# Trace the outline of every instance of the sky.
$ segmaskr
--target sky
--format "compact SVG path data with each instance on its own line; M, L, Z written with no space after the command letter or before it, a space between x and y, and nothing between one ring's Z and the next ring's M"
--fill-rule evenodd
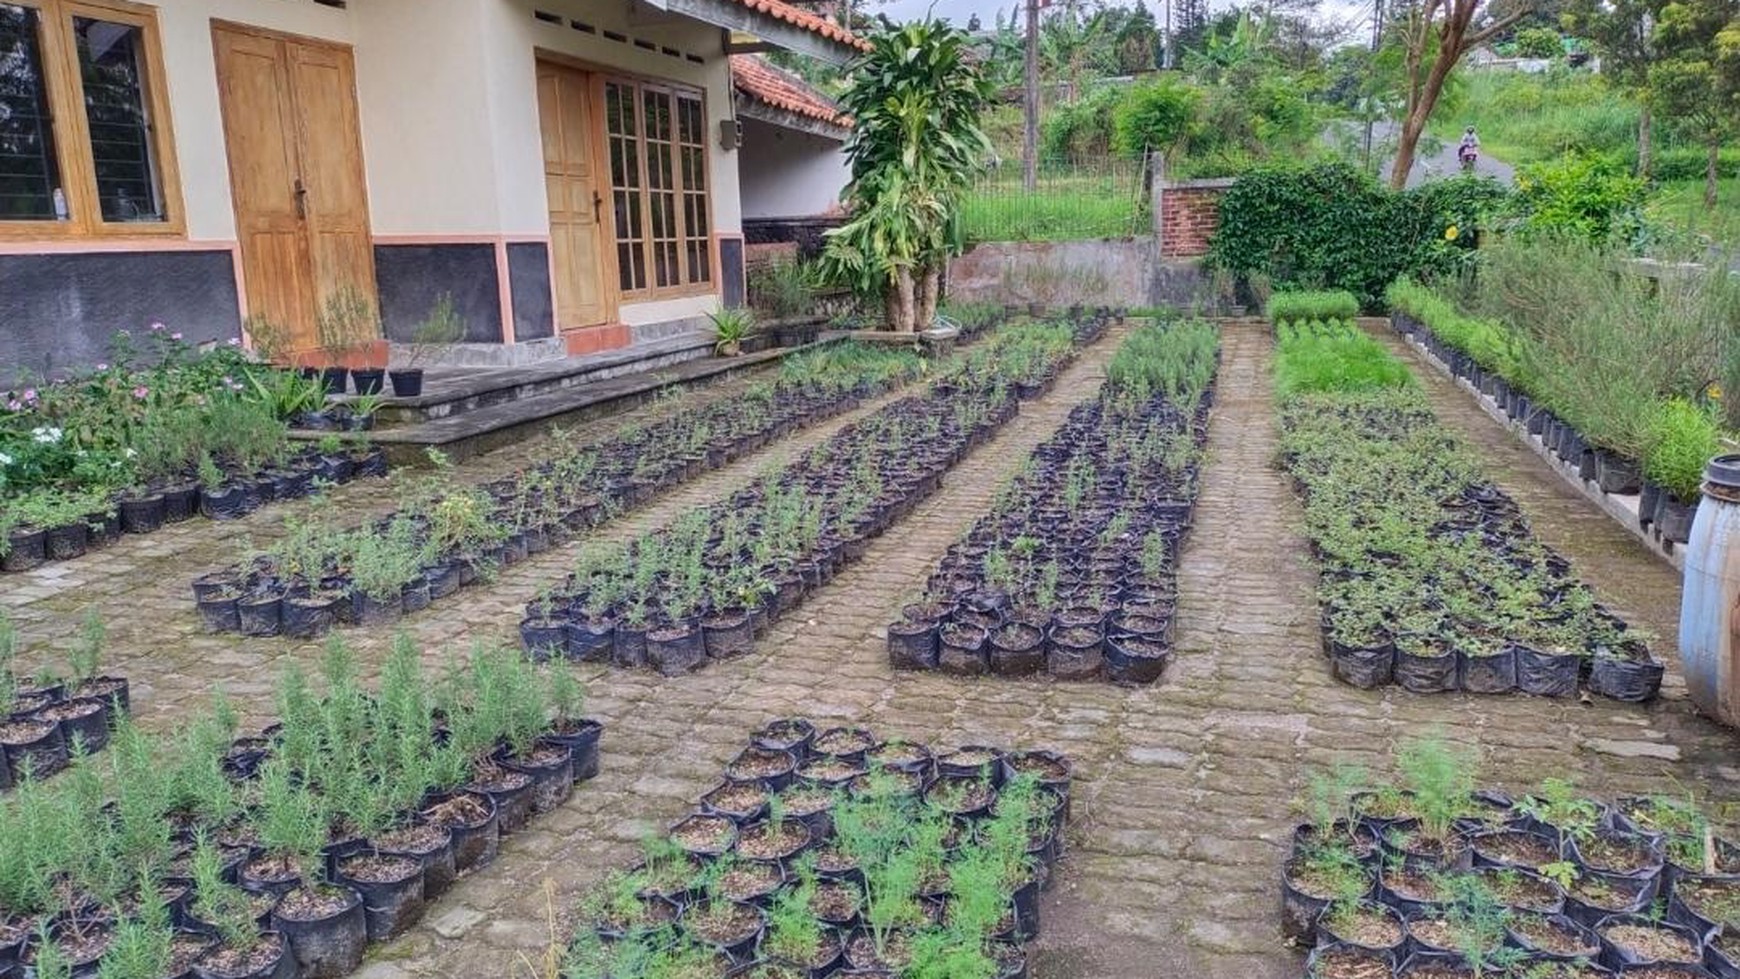
M986 28L992 26L1000 10L1007 17L1013 10L1025 7L1025 0L892 0L884 5L868 5L871 12L884 12L898 20L922 18L928 10L940 17L964 25L977 12ZM1369 3L1358 0L1327 0L1321 6L1321 14L1338 18L1358 18ZM1145 0L1149 9L1159 20L1163 15L1163 0ZM1209 0L1210 11L1234 5L1232 0ZM1134 6L1137 0L1110 0L1119 5Z

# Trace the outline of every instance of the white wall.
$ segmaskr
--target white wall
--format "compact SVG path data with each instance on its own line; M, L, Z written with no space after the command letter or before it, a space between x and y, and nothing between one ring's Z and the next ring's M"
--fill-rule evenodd
M237 238L217 82L211 20L220 19L344 43L353 42L351 15L345 11L301 0L157 0L167 85L189 235L192 240L232 241Z
M776 127L758 120L744 120L744 144L740 151L743 216L747 219L809 217L827 213L837 203L851 173L841 142L806 133Z

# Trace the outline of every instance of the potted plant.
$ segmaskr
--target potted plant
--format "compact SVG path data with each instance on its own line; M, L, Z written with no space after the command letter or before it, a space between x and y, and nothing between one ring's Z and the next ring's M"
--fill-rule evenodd
M380 325L378 313L373 303L355 286L346 284L327 296L316 317L317 335L327 355L340 361L359 354L380 337ZM385 369L370 367L350 368L342 363L333 363L323 373L329 393L342 393L344 379L347 373L354 379L357 394L379 394L384 384Z
M719 356L730 357L739 356L742 352L742 344L754 330L755 324L753 313L746 307L722 308L707 315L715 329L715 351Z
M395 397L420 397L423 387L424 371L423 364L438 352L440 347L457 343L464 339L468 330L464 320L458 313L451 293L445 292L440 294L427 317L415 327L403 368L388 371Z

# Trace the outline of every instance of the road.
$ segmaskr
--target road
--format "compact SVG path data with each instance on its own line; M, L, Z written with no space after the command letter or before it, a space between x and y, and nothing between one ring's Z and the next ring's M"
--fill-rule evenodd
M1435 153L1427 153L1424 139L1408 176L1407 186L1414 187L1431 180L1456 176L1460 171L1455 143L1442 143ZM1383 164L1378 174L1380 180L1387 180L1395 158L1394 145L1399 135L1400 125L1390 122L1377 122L1373 128L1373 145L1383 156ZM1478 175L1493 178L1508 186L1514 183L1514 168L1483 153L1477 158L1475 170ZM1333 140L1359 136L1359 123L1338 122L1333 124L1338 132L1327 137Z

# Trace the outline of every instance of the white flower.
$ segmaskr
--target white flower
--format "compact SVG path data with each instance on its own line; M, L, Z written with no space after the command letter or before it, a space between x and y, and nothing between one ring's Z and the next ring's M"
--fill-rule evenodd
M0 451L0 467L9 466L14 462L13 457Z
M32 433L34 441L41 444L51 444L60 441L62 434L62 429L51 427L37 427Z
M136 457L138 452L133 448L130 447L126 449L125 454L126 458L131 459Z

